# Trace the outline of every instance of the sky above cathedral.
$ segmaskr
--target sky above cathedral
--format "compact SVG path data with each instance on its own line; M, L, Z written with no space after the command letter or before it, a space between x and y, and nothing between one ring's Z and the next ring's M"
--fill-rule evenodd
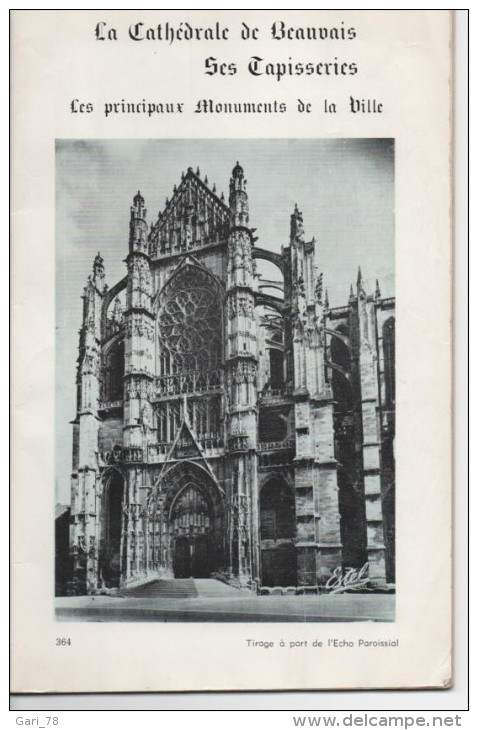
M148 223L155 220L188 167L199 168L202 180L207 175L210 188L215 182L219 196L223 190L227 202L231 170L238 160L244 169L249 197L250 226L256 228L257 245L277 252L289 241L290 216L296 203L303 214L306 241L315 236L318 269L323 272L331 308L347 304L351 282L354 286L360 264L366 291L372 293L378 277L382 296L393 296L395 280L394 211L394 145L391 139L332 139L216 140L210 139L154 140L58 140L56 151L56 295L57 409L56 432L57 454L57 502L69 503L71 464L71 422L75 415L75 385L78 336L82 312L81 295L95 255L100 251L105 263L106 281L110 287L126 274L130 210L134 195L139 189L145 199ZM275 273L269 269L263 272L267 277Z

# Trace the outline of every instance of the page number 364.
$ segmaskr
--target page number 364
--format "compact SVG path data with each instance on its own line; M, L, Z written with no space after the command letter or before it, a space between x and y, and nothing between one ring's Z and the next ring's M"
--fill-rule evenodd
M64 647L65 646L71 646L71 640L69 637L65 637L61 638L57 637L55 640L55 645L58 646Z

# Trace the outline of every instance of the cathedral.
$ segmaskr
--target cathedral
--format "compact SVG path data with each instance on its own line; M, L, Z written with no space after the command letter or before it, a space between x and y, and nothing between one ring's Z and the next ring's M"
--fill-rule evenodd
M326 592L340 571L367 569L370 589L383 590L395 583L394 377L394 298L383 298L378 284L367 291L360 271L342 307L329 307L328 294L316 264L315 239L306 234L302 213L295 205L280 254L260 247L249 223L249 204L244 171L238 162L231 172L228 203L199 172L189 168L159 215L149 223L142 193L136 193L130 213L129 240L124 278L108 287L102 256L97 254L84 290L77 373L77 412L73 424L70 544L74 591L81 593L128 588L159 579L211 577L260 594L275 586L292 592ZM278 276L268 280L258 273L260 260L270 263Z

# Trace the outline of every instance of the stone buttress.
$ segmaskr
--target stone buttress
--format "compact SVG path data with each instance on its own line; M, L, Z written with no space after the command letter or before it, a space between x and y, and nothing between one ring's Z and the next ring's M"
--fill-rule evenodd
M296 543L298 583L304 586L323 585L337 566L341 565L341 540L338 502L337 465L334 452L333 398L331 388L324 380L324 351L322 275L317 273L315 263L315 240L305 241L302 214L296 207L291 217L290 244L283 252L290 275L285 278L285 309L288 322L285 327L292 341L289 350L292 354L296 453L294 462L297 532Z
M248 225L249 217L247 193L243 170L238 163L233 170L230 182L230 228L227 246L226 340L225 367L226 393L228 403L227 446L231 475L230 520L231 572L243 584L258 576L259 563L257 469L257 393L256 389L258 358L257 353L257 329L253 288L253 272L252 257L253 237Z
M153 437L153 416L151 404L152 385L154 376L154 317L151 310L152 290L151 264L148 249L148 234L144 199L138 191L131 208L129 251L126 261L128 274L127 279L125 319L124 421L123 438L123 459L126 476L123 509L122 547L121 552L123 564L122 581L126 583L139 577L141 573L146 572L147 550L144 537L147 533L146 517L143 513L143 504L145 500L146 472L143 465L147 460L148 443Z
M363 475L365 503L367 554L369 565L369 576L372 584L377 586L386 584L385 552L382 507L381 465L380 461L381 441L379 398L379 381L377 369L378 354L375 334L376 326L375 318L376 314L374 297L367 297L363 284L361 272L359 267L357 283L357 300L359 331L359 360L363 443L362 447L363 461Z
M98 544L97 537L99 513L99 505L97 492L98 464L97 456L99 421L98 417L101 334L101 317L103 301L106 289L103 260L99 254L95 257L92 273L88 278L83 295L83 320L79 335L79 353L77 369L77 413L73 426L73 465L71 481L71 513L70 548L73 561L73 580L88 591L96 589L98 566Z

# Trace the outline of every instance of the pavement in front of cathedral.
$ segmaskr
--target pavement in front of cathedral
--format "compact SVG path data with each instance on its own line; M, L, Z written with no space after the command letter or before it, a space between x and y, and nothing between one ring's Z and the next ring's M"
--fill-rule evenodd
M56 598L56 616L58 620L103 621L164 621L221 622L302 622L393 621L395 613L395 596L388 594L351 594L291 596L256 596L211 579L189 579L156 581L134 588L124 590L121 596L85 596Z

